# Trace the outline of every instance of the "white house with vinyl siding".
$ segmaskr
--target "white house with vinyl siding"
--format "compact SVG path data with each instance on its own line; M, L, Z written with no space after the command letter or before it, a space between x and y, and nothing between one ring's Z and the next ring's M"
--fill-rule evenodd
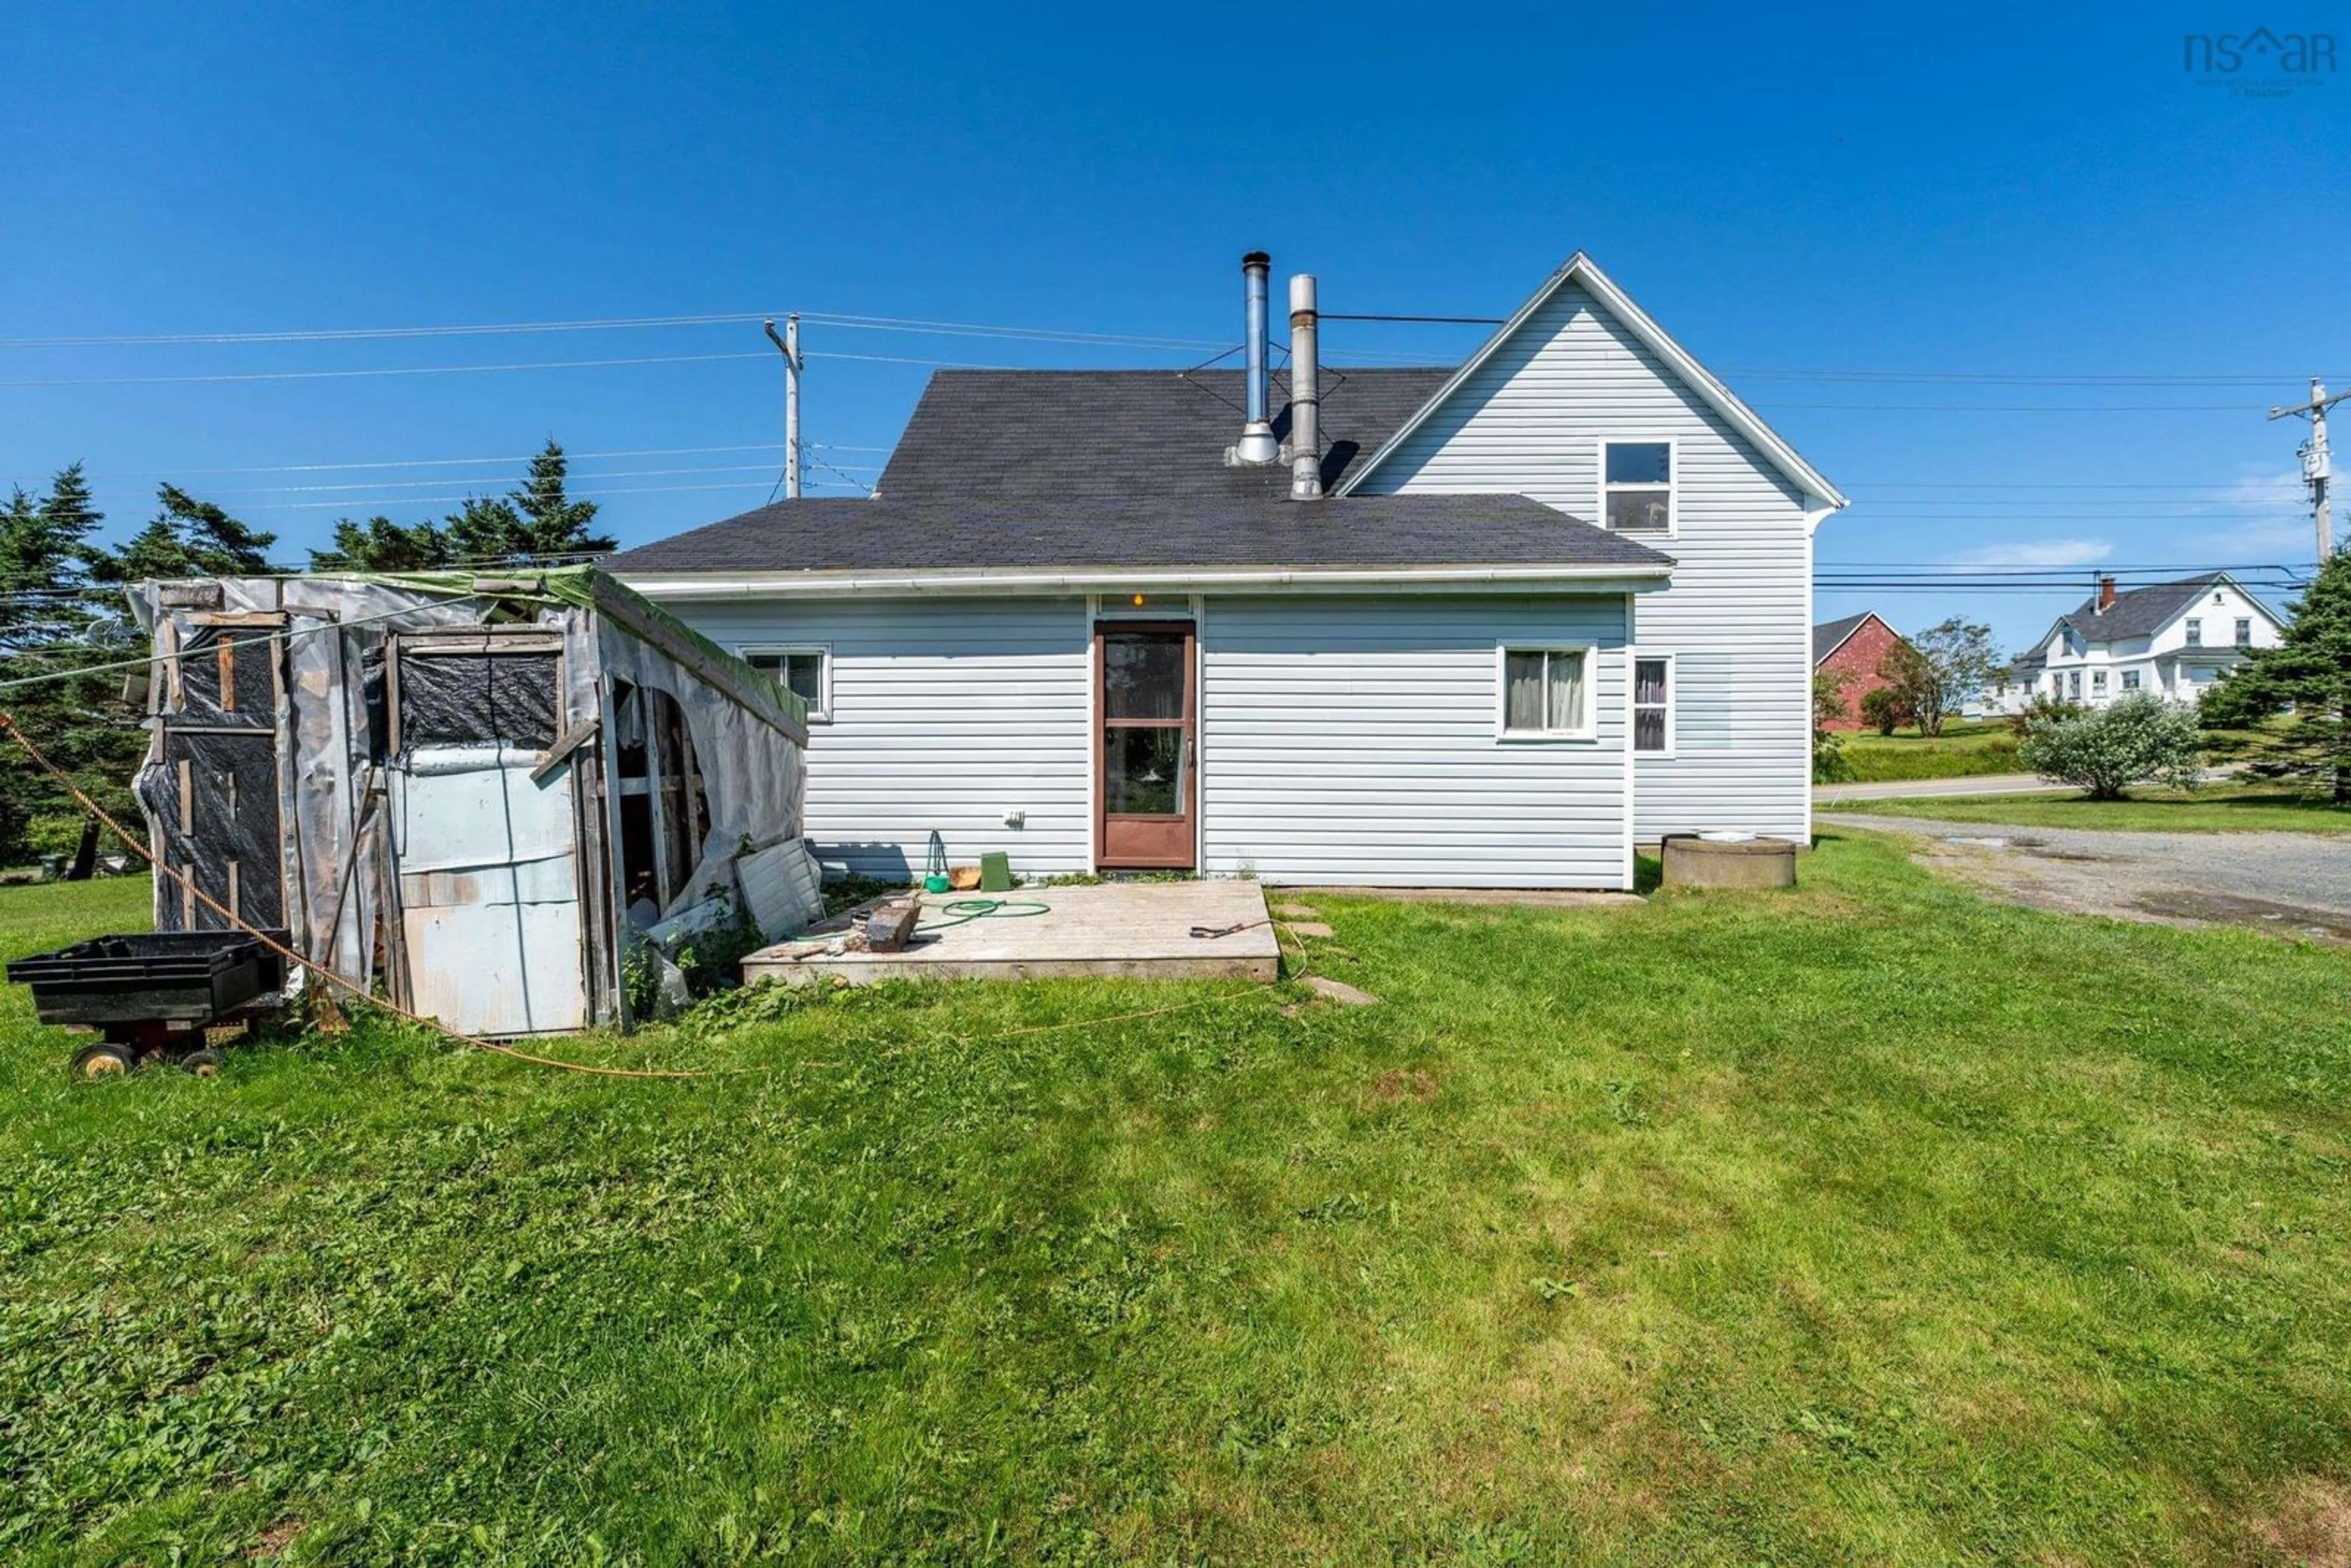
M2277 646L2286 630L2283 619L2224 571L2121 591L2112 576L2101 578L2097 591L2074 611L2059 618L2011 671L2030 694L2100 708L2130 695L2143 693L2189 703L2234 667L2251 649Z
M1844 497L1583 256L1575 256L1458 369L1322 371L1310 447L1302 384L1263 371L942 371L933 377L872 499L791 499L624 554L613 569L706 634L773 669L810 703L807 832L826 864L884 877L920 872L933 831L957 862L1002 848L1023 874L1168 868L1336 885L1630 887L1635 844L1703 830L1808 838L1811 535Z

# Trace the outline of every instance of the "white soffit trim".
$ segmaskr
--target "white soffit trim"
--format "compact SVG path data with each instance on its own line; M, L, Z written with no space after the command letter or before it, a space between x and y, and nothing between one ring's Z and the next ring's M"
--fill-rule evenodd
M1818 510L1821 517L1849 504L1847 498L1606 277L1584 253L1578 251L1445 382L1444 385L1337 488L1336 495L1350 495L1442 406L1556 293L1572 283L1581 283L1624 325L1737 431L1759 449L1787 477L1827 506Z
M1655 566L1530 566L1327 569L1277 568L1004 570L893 573L787 571L736 573L648 572L622 574L624 584L650 599L696 600L757 597L1037 591L1123 594L1140 591L1165 592L1238 589L1281 589L1310 591L1378 589L1404 591L1440 591L1513 587L1532 590L1552 587L1573 592L1639 592L1666 587L1672 567L1662 562Z

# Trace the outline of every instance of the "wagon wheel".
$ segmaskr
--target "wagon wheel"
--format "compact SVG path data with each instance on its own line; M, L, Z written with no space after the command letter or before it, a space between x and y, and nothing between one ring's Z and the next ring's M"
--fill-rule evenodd
M129 1047L114 1042L105 1042L84 1047L74 1055L69 1067L69 1074L75 1082L90 1082L126 1075L133 1070L135 1059Z
M179 1059L178 1065L190 1073L201 1078L216 1077L224 1059L218 1051L209 1046L203 1046L188 1051Z

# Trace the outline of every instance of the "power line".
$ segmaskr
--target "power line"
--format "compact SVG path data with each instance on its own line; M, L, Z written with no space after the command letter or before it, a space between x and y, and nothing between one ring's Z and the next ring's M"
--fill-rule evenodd
M91 479L184 476L247 473L298 473L381 470L441 466L470 466L528 463L541 454L529 453L474 457L440 457L350 462L256 465L148 470L100 470L85 474ZM565 452L567 462L627 457L714 455L781 451L779 441L723 445ZM810 449L886 455L894 448L821 443L805 443Z

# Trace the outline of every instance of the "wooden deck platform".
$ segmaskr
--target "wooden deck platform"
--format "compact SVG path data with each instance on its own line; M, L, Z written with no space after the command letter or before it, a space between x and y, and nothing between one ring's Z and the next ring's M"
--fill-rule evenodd
M1019 890L1007 894L923 894L924 913L912 945L897 954L839 951L845 930L820 931L752 953L742 963L746 984L771 977L795 982L833 974L860 984L887 977L1008 979L1089 977L1149 979L1278 978L1280 954L1261 889L1255 882L1228 880L1175 883L1122 883ZM954 925L944 905L982 896L1045 904L1047 912L1026 917L987 917ZM1194 937L1194 926L1219 929L1238 925L1246 928L1220 937Z

